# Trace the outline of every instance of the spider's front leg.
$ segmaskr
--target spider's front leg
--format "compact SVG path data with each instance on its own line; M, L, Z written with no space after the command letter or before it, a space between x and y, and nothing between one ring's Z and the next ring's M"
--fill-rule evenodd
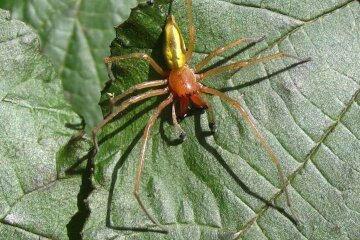
M258 63L270 61L276 59L288 57L286 58L292 58L297 60L301 63L302 62L306 62L311 60L311 58L301 58L285 53L281 52L269 56L261 57L263 58L252 59L244 61L240 61L232 64L227 65L214 68L207 71L203 73L199 74L197 80L200 81L210 76L216 75L230 70L234 70L250 66Z
M194 50L195 44L195 28L193 23L192 12L192 0L187 0L186 5L188 17L188 24L189 38L188 49L187 49L185 57L187 65L190 61Z
M229 44L222 47L218 48L212 52L207 55L202 61L195 66L194 71L197 73L199 71L211 61L214 57L219 55L225 51L238 45L244 42L253 43L257 43L261 41L266 37L264 36L260 37L262 38L241 38L237 39Z

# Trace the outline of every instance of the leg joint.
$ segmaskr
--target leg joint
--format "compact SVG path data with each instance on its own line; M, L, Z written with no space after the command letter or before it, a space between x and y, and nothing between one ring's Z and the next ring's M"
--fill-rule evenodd
M139 198L140 194L139 196L139 192L138 189L134 189L133 194L136 198Z
M143 59L147 60L151 59L150 58L147 54L143 53L140 55Z

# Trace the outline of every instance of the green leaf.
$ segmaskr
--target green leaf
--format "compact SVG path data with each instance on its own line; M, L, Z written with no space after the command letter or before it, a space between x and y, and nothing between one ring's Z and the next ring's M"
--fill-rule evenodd
M12 16L26 22L39 32L42 43L42 49L49 56L62 80L66 95L67 100L69 100L75 111L84 118L87 133L101 121L102 117L101 109L98 105L100 97L100 92L108 79L103 61L103 58L109 55L109 51L108 46L114 37L114 32L113 27L127 19L130 13L130 9L134 7L145 0L107 1L100 0L92 1L68 0L64 1L54 0L48 1L18 1L1 1L0 7L6 7L12 10Z
M80 177L61 178L64 174L58 167L66 160L58 156L59 151L70 139L74 131L64 125L79 124L81 121L64 100L62 87L60 80L56 78L56 74L51 63L39 52L39 37L24 23L11 19L8 11L0 10L0 114L1 141L0 150L0 213L1 217L0 230L0 239L67 239L67 225L72 217L77 211L77 194L79 190Z
M206 115L194 110L192 115L184 119L181 124L188 137L183 143L179 143L176 132L172 126L170 109L166 109L153 129L147 152L140 192L147 209L170 231L168 235L143 229L155 229L137 203L132 193L136 175L141 145L142 130L153 110L163 98L153 99L131 107L104 128L99 136L100 150L96 158L95 180L99 186L88 199L92 213L84 230L84 239L229 239L241 235L243 239L360 239L360 174L360 126L359 115L360 70L358 62L360 54L360 6L358 1L251 1L235 1L193 0L194 21L196 28L196 45L192 63L196 63L213 50L240 37L258 37L266 35L266 40L249 48L244 45L230 51L214 60L208 69L217 65L279 52L284 52L302 57L311 57L313 61L298 65L293 59L282 59L218 75L203 82L207 85L219 89L239 101L243 105L278 157L285 174L289 179L289 189L293 212L298 221L297 226L289 217L292 213L287 206L276 169L254 135L236 110L215 96L210 98L216 113L218 132L210 135ZM141 7L133 10L130 19L117 29L117 37L113 43L112 54L119 55L130 52L145 52L152 55L163 67L162 46L162 30L170 5L160 2L151 7ZM117 79L107 91L116 95L133 85L159 76L143 60L133 60L120 63L113 69ZM187 15L184 1L174 1L171 12L175 16L187 40ZM262 199L275 201L277 208L268 207ZM105 95L103 95L104 111L109 111Z

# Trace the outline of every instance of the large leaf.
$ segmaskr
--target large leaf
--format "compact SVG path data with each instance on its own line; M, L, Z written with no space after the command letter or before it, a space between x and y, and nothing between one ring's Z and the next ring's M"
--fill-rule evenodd
M68 234L66 226L77 211L77 197L80 181L79 177L65 178L62 168L66 159L59 155L61 149L69 140L74 131L64 125L78 124L82 122L65 102L60 80L56 78L56 74L52 65L39 51L39 38L31 29L22 22L11 20L9 12L0 10L0 104L0 136L1 140L0 151L0 212L1 216L0 239L67 239Z
M89 199L92 213L84 231L85 239L231 239L239 235L246 239L360 239L360 165L359 98L360 70L358 62L360 54L360 6L358 1L239 1L193 0L194 21L197 31L195 52L192 63L196 63L212 50L240 37L259 37L266 34L266 40L239 53L239 47L214 60L213 65L267 55L281 51L302 57L311 57L313 61L299 65L292 59L283 59L216 76L206 80L205 84L220 89L242 103L277 155L288 181L293 214L286 205L276 169L254 135L236 110L216 97L210 97L216 112L218 131L215 135L209 134L207 118L198 111L180 123L189 137L180 145L171 121L169 108L165 111L153 129L148 148L140 192L147 209L170 231L167 235L145 229L154 229L132 195L141 144L142 130L153 109L163 98L151 100L133 107L105 127L99 136L100 150L96 158L95 180L99 186ZM113 43L113 56L131 52L147 52L164 66L161 51L162 38L161 32L170 6L161 1L153 6L138 8L132 12L130 19L117 29L117 37ZM143 60L133 60L121 63L113 69L117 79L107 91L116 95L133 85L146 80L160 78ZM171 9L186 37L187 21L184 1L175 1ZM277 208L269 207L264 200L274 200ZM293 223L292 215L298 219L298 224Z
M98 105L100 97L100 92L108 79L103 61L104 57L109 55L109 51L108 46L114 36L114 32L113 27L119 24L128 18L131 9L144 0L108 1L99 0L91 1L69 0L63 1L53 0L49 1L13 0L9 1L5 0L0 2L0 7L5 7L12 10L13 17L20 19L30 24L39 33L42 43L42 48L52 61L63 83L67 98L70 102L77 113L85 119L87 133L102 119L101 109Z

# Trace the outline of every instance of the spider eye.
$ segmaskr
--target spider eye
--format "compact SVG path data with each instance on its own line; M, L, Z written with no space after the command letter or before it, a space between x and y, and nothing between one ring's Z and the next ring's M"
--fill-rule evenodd
M174 15L173 17L172 15L168 17L165 27L164 32L165 39L164 50L164 52L165 58L169 68L172 69L178 69L184 66L186 61L185 55L186 53L186 49L182 35L175 21Z

